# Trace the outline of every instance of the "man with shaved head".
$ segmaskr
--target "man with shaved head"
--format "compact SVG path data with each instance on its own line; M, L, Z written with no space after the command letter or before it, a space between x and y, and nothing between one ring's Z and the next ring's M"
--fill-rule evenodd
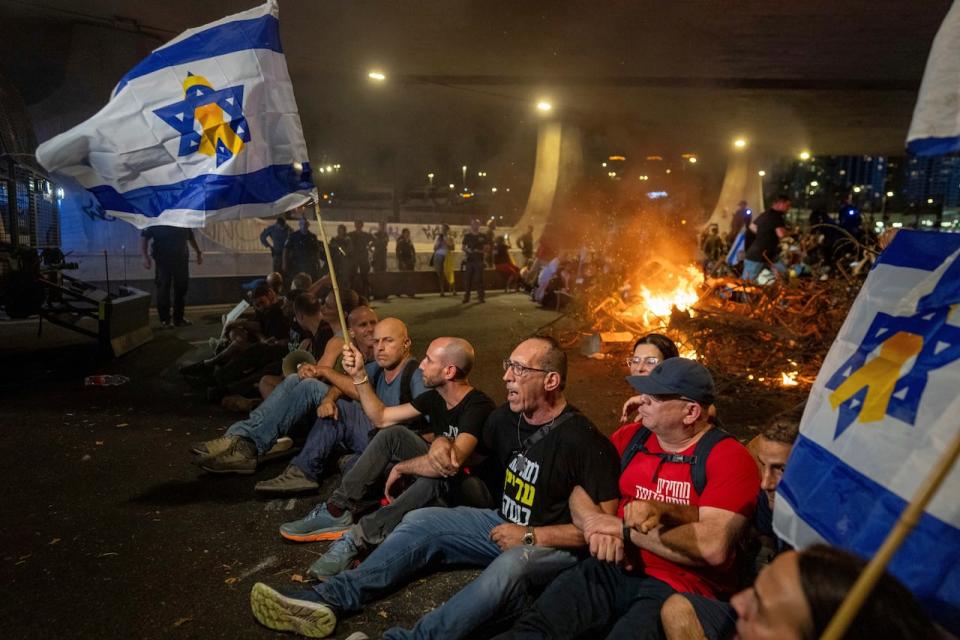
M471 457L482 434L482 427L495 406L490 398L470 385L467 377L474 363L474 350L470 343L459 338L441 337L432 341L420 366L425 392L398 406L387 406L372 387L369 371L364 365L363 354L352 346L344 349L343 368L351 378L364 412L378 431L354 465L343 477L340 485L325 503L318 505L304 519L282 525L281 536L295 541L338 540L308 570L313 577L325 579L347 568L360 552L380 544L409 511L433 504L456 491L461 483L469 485L469 493L486 506L492 502L492 491L473 479L464 479L453 474L448 478L437 473L428 455L430 445L425 439L404 425L425 417L429 418L430 439L450 439L460 465ZM389 504L357 520L353 515L368 508L370 491L392 464L385 490ZM406 475L413 483L400 494L397 480Z
M617 507L619 462L616 449L594 426L565 400L566 356L554 339L538 337L523 341L503 363L508 401L489 415L480 438L480 449L500 465L501 499L497 508L423 508L412 512L358 568L340 573L313 587L271 587L257 582L251 591L251 606L256 619L266 626L319 638L332 634L339 616L359 611L367 603L397 587L427 567L442 565L471 565L485 568L476 579L421 619L412 630L389 628L383 638L440 638L454 640L473 634L487 620L521 612L529 590L544 586L560 572L575 565L586 543L582 534L573 524L568 499L578 484L607 513L614 513ZM427 455L410 462L410 470L423 476L444 477L457 473L463 460L460 441L438 436ZM441 345L469 357L466 345L446 341ZM424 377L433 376L433 363L424 361Z
M318 490L325 463L337 445L341 445L357 455L363 452L375 427L363 411L356 388L350 377L327 366L319 372L343 397L325 398L317 410L318 417L308 436L303 448L283 473L274 478L257 483L255 491L279 495ZM385 318L375 325L373 336L373 360L365 366L366 373L377 396L387 407L406 403L426 390L418 363L411 355L411 343L406 325L397 318Z

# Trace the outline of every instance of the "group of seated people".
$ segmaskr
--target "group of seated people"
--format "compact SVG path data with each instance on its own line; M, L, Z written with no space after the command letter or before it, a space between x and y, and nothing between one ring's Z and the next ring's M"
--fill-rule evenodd
M483 568L460 592L422 617L412 629L389 628L386 638L575 638L579 637L636 638L818 638L863 567L863 562L840 550L817 546L796 553L776 538L772 528L774 493L797 434L798 412L777 417L746 447L720 429L715 408L717 392L709 370L697 361L681 358L673 342L658 333L638 339L627 362L634 395L624 403L621 427L608 439L566 399L567 357L551 337L537 336L521 341L503 363L506 402L499 406L469 381L475 357L473 345L458 337L434 338L417 366L406 324L396 318L381 318L350 290L341 295L351 336L328 336L315 365L305 364L282 380L247 418L232 425L222 437L193 446L198 465L211 472L253 473L280 440L306 425L309 429L304 446L279 477L256 484L256 490L275 494L316 492L327 461L339 445L352 453L333 492L300 519L279 525L280 536L295 542L331 541L329 548L307 570L315 585L253 585L250 597L253 614L267 628L326 638L340 619L400 587L426 569L451 565ZM846 638L934 638L934 628L909 591L886 574L848 631ZM335 300L303 293L294 298L295 322L314 336L321 324L338 327Z

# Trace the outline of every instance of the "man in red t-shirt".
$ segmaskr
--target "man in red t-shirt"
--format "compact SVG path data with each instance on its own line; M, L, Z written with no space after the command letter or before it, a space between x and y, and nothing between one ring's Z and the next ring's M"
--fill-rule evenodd
M755 463L746 448L730 437L718 439L707 413L715 400L715 386L709 371L696 361L673 357L662 362L649 376L632 376L627 379L640 394L638 407L640 422L620 428L612 438L626 465L620 477L621 504L617 517L605 514L578 490L570 500L574 522L583 532L593 556L557 577L505 637L575 637L584 633L610 629L607 638L662 638L659 617L660 605L676 591L718 597L729 595L737 585L734 564L736 541L749 524L755 505L760 483ZM706 482L699 493L695 485L697 447L705 437L714 442L705 459ZM633 437L644 427L650 432L640 447Z

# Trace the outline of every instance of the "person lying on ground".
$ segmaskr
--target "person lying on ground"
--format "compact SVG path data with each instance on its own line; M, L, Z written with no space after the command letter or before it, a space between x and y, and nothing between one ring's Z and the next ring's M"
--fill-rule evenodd
M471 385L468 378L474 362L473 346L461 338L443 337L432 341L420 366L426 391L408 403L392 407L386 406L371 388L361 353L354 348L344 352L344 369L353 379L364 412L378 431L328 500L319 504L305 518L280 526L281 537L294 541L337 540L309 569L310 575L324 580L346 569L358 555L380 544L409 511L462 496L488 507L497 488L484 485L482 481L492 476L480 467L469 478L455 472L441 476L428 457L430 446L427 441L405 425L424 416L429 419L433 439L452 440L458 467L470 461L481 435L481 429L495 406L488 396ZM390 503L362 517L356 517L371 507L370 492L389 470L384 492ZM400 492L400 484L410 484L404 491Z
M231 425L224 436L195 445L191 450L197 457L195 461L202 469L215 473L254 473L261 457L269 451L280 437L291 435L307 418L312 425L317 407L329 393L339 394L323 377L324 371L335 366L343 345L337 322L334 336L327 343L317 365L302 365L297 372L287 376L262 404L250 413L249 417ZM303 294L296 299L297 322L309 331L316 331L323 316L331 319L337 315L331 293L322 305L309 294ZM354 340L368 353L372 352L373 330L377 321L376 314L367 306L358 306L348 313L348 327Z
M316 490L326 462L336 445L342 445L355 455L363 452L376 428L363 411L357 390L350 376L332 370L322 372L324 378L336 387L344 397L332 402L326 397L317 409L318 418L311 430L302 449L283 472L275 478L257 483L255 491L280 495ZM378 398L387 408L407 403L427 390L418 363L411 355L411 342L405 323L395 318L384 318L374 328L374 361L365 365L365 374Z
M465 637L496 616L516 614L524 607L527 591L541 588L560 572L576 564L586 543L580 531L572 525L568 501L574 486L583 486L590 500L600 504L607 514L615 512L617 501L617 455L611 443L565 399L566 355L553 338L535 337L522 341L504 362L507 402L490 414L483 429L481 449L503 466L499 510L464 507L414 510L357 569L342 572L313 587L272 587L257 582L251 592L251 607L258 622L273 629L293 631L313 637L324 637L333 633L338 617L359 611L364 605L405 583L425 568L447 565L470 565L484 568L480 575L447 601L421 618L413 629L389 628L384 638L442 638L452 640ZM463 465L458 443L438 436L426 457L419 460L417 472L434 477L449 477Z
M755 463L744 446L711 424L707 410L715 401L715 386L709 371L697 361L677 357L664 360L648 375L627 377L641 396L639 423L618 431L614 442L621 457L619 486L621 499L617 516L604 513L595 502L578 490L571 498L572 521L583 533L593 555L556 578L509 631L496 638L573 637L587 633L613 638L659 638L660 607L673 592L690 592L714 597L734 591L736 579L734 568L736 542L752 516L759 484ZM693 522L689 512L698 514Z

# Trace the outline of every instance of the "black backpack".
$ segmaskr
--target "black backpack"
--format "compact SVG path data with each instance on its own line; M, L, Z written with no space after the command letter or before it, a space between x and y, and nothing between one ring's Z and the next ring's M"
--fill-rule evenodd
M660 458L660 462L657 466L654 475L654 480L658 475L661 467L666 462L690 465L693 489L701 496L707 482L706 471L706 461L714 446L718 443L732 436L718 427L710 428L698 441L692 455L688 456L668 453L653 453L646 449L645 444L653 433L645 427L641 427L634 435L630 441L621 458L621 474L625 471L633 457L639 452Z

